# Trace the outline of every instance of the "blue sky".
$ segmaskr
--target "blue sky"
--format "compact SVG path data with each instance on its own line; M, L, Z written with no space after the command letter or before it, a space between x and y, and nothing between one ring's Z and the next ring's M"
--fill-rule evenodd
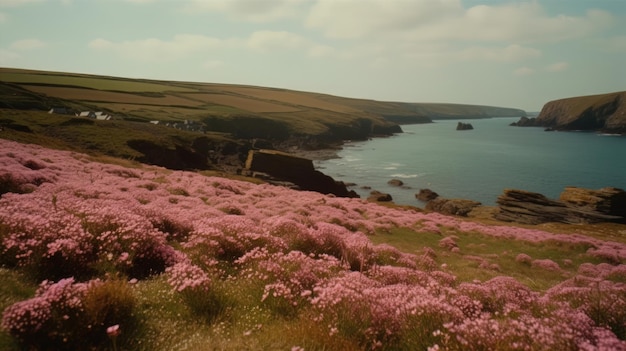
M514 107L537 112L547 101L565 97L626 90L626 3L622 0L547 0L541 1L463 0L112 0L0 0L0 66L141 78L256 85L326 93L335 95L390 101L467 103Z

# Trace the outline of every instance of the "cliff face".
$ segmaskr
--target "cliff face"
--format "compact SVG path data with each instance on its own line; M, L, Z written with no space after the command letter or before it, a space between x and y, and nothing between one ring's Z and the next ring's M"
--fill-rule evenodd
M622 134L626 133L626 91L598 95L569 98L552 101L545 104L541 112L532 125L541 126L557 130L591 130Z

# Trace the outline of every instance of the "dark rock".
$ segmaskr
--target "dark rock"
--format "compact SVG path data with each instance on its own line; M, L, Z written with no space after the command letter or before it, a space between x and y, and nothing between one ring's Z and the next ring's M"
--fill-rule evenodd
M331 194L342 197L358 197L355 191L349 191L344 183L336 181L331 177L326 175L321 172L314 169L312 160L291 155L283 152L272 150L250 150L245 165L247 172L258 172L265 173L277 180L290 182L296 185L299 189L319 192L325 194Z
M435 192L429 189L421 189L420 188L419 193L415 194L416 198L421 201L426 202L436 199L436 198L440 195Z
M506 189L503 194L498 197L497 202L499 208L494 217L499 220L527 224L537 224L551 222L555 222L575 224L584 223L613 222L622 222L626 219L623 214L624 198L626 194L623 190L614 188L605 188L597 191L578 188L567 188L561 196L561 200L551 200L541 194L522 190Z
M250 150L245 164L245 168L254 172L263 172L271 175L275 177L288 179L305 177L304 176L315 171L312 160L295 156L290 154L278 151L262 149L262 150Z
M598 190L587 189L576 187L566 187L560 195L559 200L567 204L578 208L597 212L605 214L626 217L626 192L622 189L611 187L602 188Z
M472 130L474 129L472 125L469 123L458 122L456 129L457 130Z
M153 142L148 140L139 139L127 140L127 145L133 149L142 153L144 155L136 160L144 163L156 165L175 170L204 170L212 168L207 162L207 158L203 155L195 150L185 145L175 145L174 149Z
M464 199L448 199L439 197L430 201L426 204L425 209L447 215L465 216L475 208L481 205L481 203L475 201Z
M369 196L368 199L369 201L382 202L389 202L393 200L391 195L387 193L383 193L378 191L372 191Z
M547 198L541 194L522 190L510 189L505 189L504 193L498 197L497 202L499 206L499 211L493 216L498 220L528 224L537 224L547 222L562 222L566 211L565 204Z
M392 179L387 182L388 185L400 187L404 185L403 181L398 179Z
M523 116L516 122L511 123L510 126L528 127L531 126L538 126L536 118L531 118L524 116Z
M607 133L626 134L626 91L612 93L568 98L551 101L545 104L537 117L528 119L523 117L517 122L511 125L522 126L538 126L546 128L550 131L556 130L560 131L573 130L601 131Z
M415 115L402 115L386 114L382 114L382 117L388 121L400 124L421 124L430 123L434 122L427 116Z

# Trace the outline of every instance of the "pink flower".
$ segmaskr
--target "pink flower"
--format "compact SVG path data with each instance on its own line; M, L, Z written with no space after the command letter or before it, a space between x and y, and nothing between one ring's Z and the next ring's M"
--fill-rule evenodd
M108 336L111 338L115 338L121 334L121 332L119 324L115 324L117 325L109 326L106 331Z

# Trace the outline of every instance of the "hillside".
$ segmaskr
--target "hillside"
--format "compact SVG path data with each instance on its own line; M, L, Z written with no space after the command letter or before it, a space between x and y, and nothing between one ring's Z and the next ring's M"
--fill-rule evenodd
M551 130L584 130L599 131L609 133L626 134L626 91L605 94L575 97L556 100L546 103L537 117L533 119L521 120L516 124L520 126L539 126L548 128Z
M241 138L265 138L283 140L295 135L307 135L331 141L350 139L363 139L374 135L387 134L401 131L397 124L408 123L426 123L437 118L468 118L525 115L523 110L470 105L388 102L338 97L324 94L253 86L132 79L65 73L23 70L2 68L0 72L0 95L2 108L48 110L53 107L65 107L75 111L95 110L103 111L128 120L144 121L181 122L186 120L201 122L206 130L232 133Z
M414 113L426 116L434 120L441 119L472 119L481 118L504 117L519 117L526 116L525 110L511 108L461 104L437 103L403 103L402 105Z
M345 350L624 350L626 346L626 242L624 227L616 224L563 226L556 224L528 227L476 222L411 208L385 207L360 199L340 198L188 172L175 171L118 160L112 164L82 153L55 150L0 139L0 350Z

